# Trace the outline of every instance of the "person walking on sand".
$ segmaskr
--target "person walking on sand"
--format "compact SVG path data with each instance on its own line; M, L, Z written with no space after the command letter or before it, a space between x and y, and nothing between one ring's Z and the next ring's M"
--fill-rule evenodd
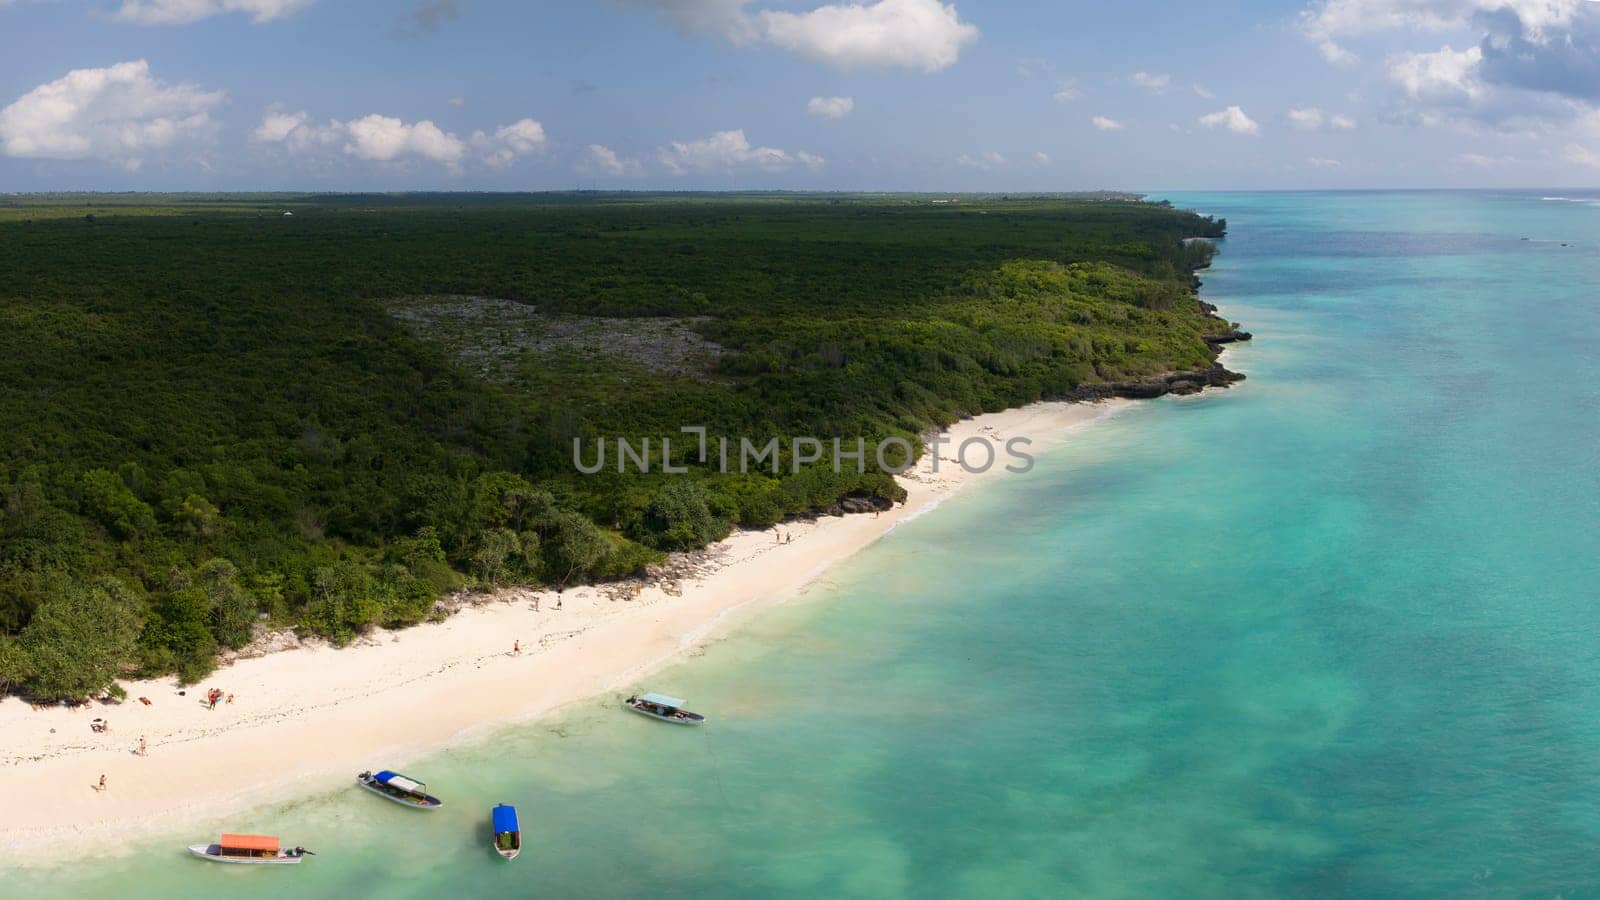
M558 585L556 592L556 609L559 610L563 608L563 598L564 586Z
M520 656L521 652L520 644L520 640L514 640L513 653L514 656Z
M99 778L98 784L95 789L98 791L106 791L108 786L106 774L102 773Z
M137 755L143 757L147 755L147 743L145 737L141 736L138 744Z

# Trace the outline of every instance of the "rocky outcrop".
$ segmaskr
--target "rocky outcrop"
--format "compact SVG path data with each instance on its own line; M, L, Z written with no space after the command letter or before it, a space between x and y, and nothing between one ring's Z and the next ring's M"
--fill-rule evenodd
M1208 387L1226 387L1245 378L1243 374L1227 370L1219 363L1206 369L1186 372L1178 372L1135 381L1098 383L1081 385L1061 398L1070 401L1091 401L1116 397L1132 399L1150 399L1170 394L1184 395L1197 393Z
M1202 339L1214 347L1220 345L1238 342L1250 341L1253 336L1250 332L1236 330L1212 336L1207 336Z

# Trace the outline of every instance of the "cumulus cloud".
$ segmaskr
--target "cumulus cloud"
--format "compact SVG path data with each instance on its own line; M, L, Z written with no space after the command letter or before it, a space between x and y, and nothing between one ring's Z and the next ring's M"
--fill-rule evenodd
M976 156L968 154L961 154L957 159L958 164L985 171L1007 164L1007 160L1002 153L990 149Z
M849 97L812 97L807 104L808 112L814 116L835 119L840 119L852 112L854 107L854 99Z
M1335 169L1339 168L1343 165L1339 160L1321 157L1311 157L1307 159L1307 164L1314 168L1325 169Z
M1197 83L1192 85L1192 89L1196 96L1208 100L1215 99L1215 95L1211 90Z
M206 139L216 131L209 113L226 99L223 91L208 91L194 85L165 83L151 76L147 61L140 60L99 68L73 70L60 79L38 86L0 111L0 150L8 156L57 159L99 159L136 167L149 155Z
M548 142L542 124L532 118L524 118L511 124L501 127L491 134L480 131L474 133L471 142L473 147L480 152L485 163L493 168L502 169L509 166L520 158L539 152Z
M477 161L493 168L503 168L542 149L548 141L541 123L528 117L490 132L477 131L468 142L427 120L408 123L399 118L375 114L345 121L331 120L322 124L314 123L308 113L269 110L251 136L259 144L280 146L292 155L339 154L356 159L385 163L417 159L439 163L453 169L461 167L474 153Z
M730 172L742 169L757 169L768 172L780 172L789 170L797 163L816 167L822 164L821 158L808 154L802 159L782 149L750 145L743 129L718 132L706 138L685 142L672 142L658 149L657 158L668 171L675 175L682 175L691 173Z
M1122 122L1105 116L1096 115L1092 118L1091 122L1095 128L1104 131L1115 131L1122 130L1125 126Z
M1165 92L1170 84L1170 76L1165 74L1156 74L1140 71L1133 74L1130 79L1134 84L1158 94Z
M1469 33L1477 34L1476 43L1458 51L1448 44L1441 51L1400 53L1390 58L1390 78L1400 85L1414 115L1427 114L1429 103L1457 107L1476 107L1469 114L1483 119L1515 118L1515 91L1528 92L1591 106L1600 101L1600 4L1586 0L1323 0L1302 15L1301 28L1332 59L1354 59L1342 42L1386 31ZM1559 109L1558 105L1545 103L1536 115ZM1530 108L1541 106L1536 100L1521 104Z
M1056 102L1065 103L1076 99L1082 95L1076 79L1065 79L1057 82L1055 90L1052 96Z
M1357 127L1355 120L1343 114L1329 114L1316 107L1300 107L1288 109L1286 115L1291 128L1304 131L1335 130L1350 130Z
M893 67L936 71L954 64L965 46L977 40L980 30L960 18L954 5L935 0L882 0L828 4L805 11L773 10L747 11L748 0L613 0L623 6L655 11L660 20L682 33L720 37L736 44L766 43L844 70L875 67Z
M1239 106L1235 105L1222 110L1201 116L1197 121L1202 126L1208 128L1215 128L1222 127L1239 134L1254 135L1260 134L1259 124L1248 116Z
M290 15L312 4L316 0L124 0L111 17L117 21L145 25L182 25L225 14L246 14L256 24L267 23Z
M599 144L589 144L574 167L579 173L605 175L617 177L639 175L642 170L641 164L636 160L625 158L609 147Z
M1046 153L1042 151L1037 151L1033 156L1034 163L1042 167L1052 165L1052 158Z
M1478 77L1478 67L1482 60L1482 52L1477 46L1458 52L1447 45L1438 51L1426 53L1404 53L1391 58L1387 67L1388 78L1410 99L1430 103L1456 104L1469 102L1483 95L1484 88Z
M388 162L410 155L439 162L453 164L459 162L466 152L466 146L459 138L442 130L428 119L409 124L398 118L373 114L344 123L347 139L343 147L345 153L361 159Z
M765 10L758 14L759 27L765 40L807 58L845 69L885 66L937 71L955 64L963 47L979 38L978 28L959 19L955 6L934 0L880 0L869 5L845 4L823 6L804 13Z

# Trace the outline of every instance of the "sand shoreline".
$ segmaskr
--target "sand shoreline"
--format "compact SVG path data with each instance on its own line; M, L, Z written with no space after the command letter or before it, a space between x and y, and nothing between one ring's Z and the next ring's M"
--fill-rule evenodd
M1001 477L1002 464L983 474L967 473L954 463L953 447L969 437L1029 437L1033 455L1063 444L1074 431L1132 404L1119 399L1094 404L1047 402L963 421L951 427L937 474L930 454L902 478L908 501L886 513L782 524L793 543L777 543L772 530L740 532L706 551L707 569L684 580L679 596L653 585L633 600L610 599L603 587L567 591L558 611L551 592L505 591L493 602L464 609L443 622L375 634L354 647L298 649L235 661L181 695L173 677L127 684L129 700L119 705L35 710L15 697L0 703L0 860L13 864L50 861L92 839L99 853L127 848L147 835L299 795L336 787L363 769L404 763L456 742L613 691L620 691L723 630L750 610L800 594L829 568L968 485ZM207 711L202 698L212 685L235 697ZM93 732L89 721L98 716L110 721L109 733ZM133 752L143 736L148 755ZM507 676L515 676L517 690L506 690ZM108 790L93 788L104 772Z

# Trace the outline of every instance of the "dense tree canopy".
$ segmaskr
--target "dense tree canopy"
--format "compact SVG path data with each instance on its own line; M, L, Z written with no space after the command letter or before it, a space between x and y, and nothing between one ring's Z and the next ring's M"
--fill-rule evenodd
M1193 273L1212 249L1185 237L1222 234L1222 223L1156 204L1059 198L967 197L937 205L922 197L573 195L491 196L0 197L0 682L44 697L84 696L126 672L204 676L221 648L244 646L259 621L348 640L372 625L399 626L428 618L440 593L467 585L569 584L628 575L673 550L702 546L738 527L762 527L853 494L895 499L901 490L889 475L812 465L723 473L678 429L703 425L710 437L906 438L962 416L1066 394L1081 385L1209 366L1216 354L1203 338L1229 328L1195 302ZM503 339L504 323L482 320L452 342L414 328L395 314L396 297L484 296L518 302L562 324L667 322L715 348L700 370L666 367L636 349L578 349L549 341L520 350L497 376L460 352ZM579 474L572 461L573 439L654 439L654 470ZM660 472L662 437L686 475Z

